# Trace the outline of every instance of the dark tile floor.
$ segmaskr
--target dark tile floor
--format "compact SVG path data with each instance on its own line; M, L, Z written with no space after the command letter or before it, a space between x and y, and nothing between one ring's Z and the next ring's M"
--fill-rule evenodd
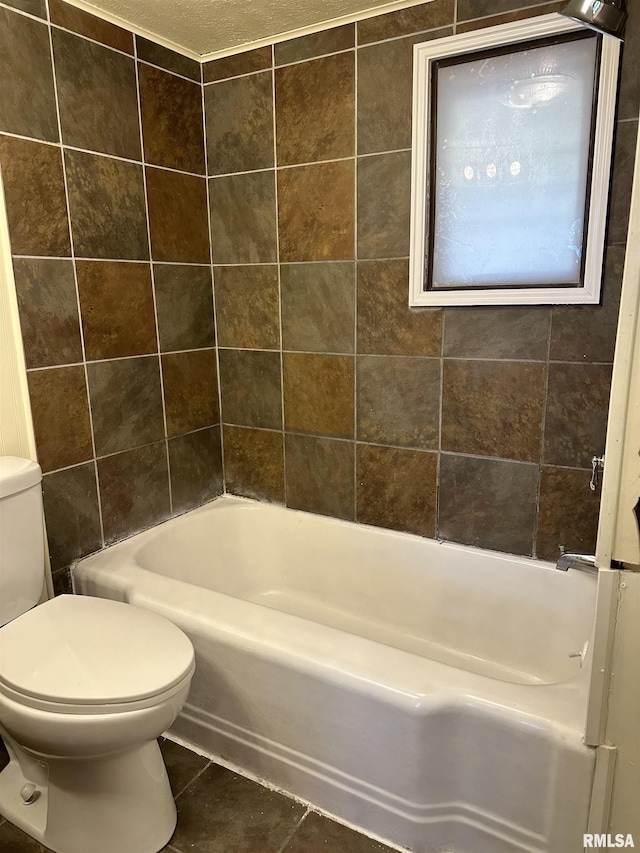
M330 820L295 801L223 768L171 741L161 739L161 745L178 811L178 823L175 833L162 853L393 853L392 849ZM48 849L19 830L0 816L0 850L9 853L48 853ZM8 757L0 739L0 770L5 766ZM91 853L90 841L86 853Z

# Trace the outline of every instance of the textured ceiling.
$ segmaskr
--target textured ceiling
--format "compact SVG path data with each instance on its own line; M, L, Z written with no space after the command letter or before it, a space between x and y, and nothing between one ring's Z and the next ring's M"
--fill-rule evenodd
M414 4L420 1L392 2L388 0L98 0L94 2L76 0L75 5L129 25L135 30L147 33L197 56L228 52L256 42L272 40L287 33L297 35L299 30L316 26L325 22L338 21L368 10L385 11Z

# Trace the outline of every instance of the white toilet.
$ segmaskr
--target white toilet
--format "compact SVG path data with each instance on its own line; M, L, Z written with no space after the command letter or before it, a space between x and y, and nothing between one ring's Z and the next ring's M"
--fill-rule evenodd
M125 603L83 596L62 595L37 606L44 585L41 473L38 464L14 457L0 457L0 732L10 754L10 763L0 774L0 814L56 853L157 853L169 840L176 825L176 811L157 737L171 725L186 699L194 669L194 652L190 641L179 628L156 614Z

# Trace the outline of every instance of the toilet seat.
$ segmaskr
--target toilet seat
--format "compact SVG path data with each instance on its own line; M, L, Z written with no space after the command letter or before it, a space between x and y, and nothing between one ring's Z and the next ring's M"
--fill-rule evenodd
M153 706L180 692L191 677L195 666L193 647L182 631L161 616L130 604L87 596L62 595L29 611L0 630L0 694L22 705L58 713L87 714L110 714Z

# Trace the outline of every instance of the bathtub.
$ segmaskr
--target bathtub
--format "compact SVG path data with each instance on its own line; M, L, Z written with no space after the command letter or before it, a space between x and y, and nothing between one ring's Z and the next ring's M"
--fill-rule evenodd
M74 591L134 603L164 615L187 632L195 647L197 664L189 699L169 736L292 795L392 845L422 853L579 853L587 823L595 753L582 742L591 655L589 645L594 620L596 577L576 571L560 572L549 564L308 514L226 495L205 506L146 531L83 560L74 567Z

